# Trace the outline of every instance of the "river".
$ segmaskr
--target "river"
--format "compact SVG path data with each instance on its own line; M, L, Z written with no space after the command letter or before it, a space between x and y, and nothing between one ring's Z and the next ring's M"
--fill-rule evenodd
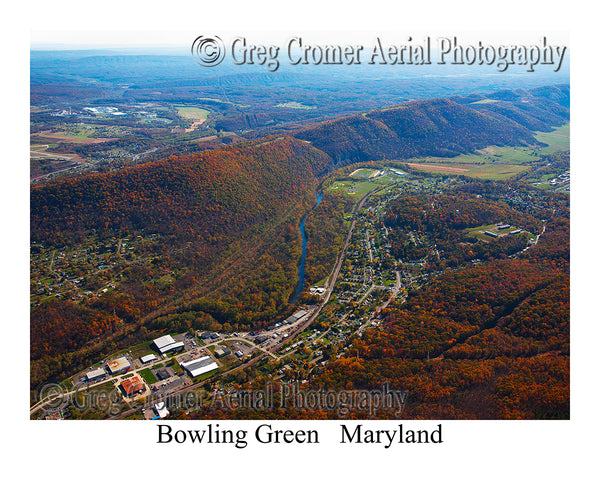
M302 242L302 253L298 269L298 280L296 289L293 297L290 303L292 304L297 301L305 286L305 266L307 250L307 238L305 230L305 223L312 212L320 203L323 197L323 193L318 191L316 195L316 204L302 219L299 226Z

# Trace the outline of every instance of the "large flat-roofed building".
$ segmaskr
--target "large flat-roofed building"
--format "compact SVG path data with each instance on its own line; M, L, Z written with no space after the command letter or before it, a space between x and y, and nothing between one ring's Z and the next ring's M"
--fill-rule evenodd
M153 419L165 418L169 415L169 411L166 407L165 402L161 402L156 404L152 407L157 416Z
M228 348L224 346L218 346L220 347L216 348L214 353L216 357L216 358L220 358L224 356L229 355L231 352L232 351Z
M218 365L208 356L205 356L200 358L185 362L180 363L180 366L186 370L193 377L195 377L211 371L217 369Z
M285 320L284 323L291 324L292 324L304 317L308 312L304 310L299 310Z
M155 360L156 360L156 356L153 354L149 354L140 358L140 362L141 360L142 364L146 364Z
M86 381L93 381L101 379L105 377L106 377L107 373L104 368L97 368L88 372L87 373L85 377Z
M184 349L184 342L177 342L169 335L165 335L165 336L155 339L153 343L160 353L162 354L166 353L170 351L180 351Z
M136 394L143 393L146 389L145 385L141 378L137 375L134 376L125 380L121 382L120 386L122 390L126 396L131 396Z
M295 317L298 319L299 319L305 316L308 312L304 310L300 310L296 312L292 315Z
M162 368L155 371L155 374L158 379L162 381L170 377L171 377L171 373L165 368Z
M107 367L110 373L113 374L122 373L126 372L130 370L131 366L130 362L124 357L120 357L107 363Z

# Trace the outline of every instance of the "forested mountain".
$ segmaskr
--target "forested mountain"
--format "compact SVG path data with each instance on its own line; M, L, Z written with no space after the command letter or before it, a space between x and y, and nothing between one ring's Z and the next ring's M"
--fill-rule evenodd
M93 291L118 280L118 288L81 299L52 298L31 307L32 382L78 366L81 357L71 355L76 351L89 355L143 333L139 328L145 316L157 311L148 327L155 330L176 325L178 329L218 327L229 323L236 328L250 328L269 320L286 306L296 280L295 268L300 251L297 224L301 216L312 204L319 176L327 167L328 157L304 142L289 137L264 139L229 148L173 158L112 172L69 178L31 187L31 241L59 252L64 248L74 248L91 238L96 242L112 241L113 262L92 266L99 272L83 283L80 292ZM130 260L115 244L118 238L137 236L159 238ZM176 297L187 292L191 298L174 301ZM200 297L202 302L189 304ZM70 275L78 275L76 268Z
M148 332L210 328L232 331L259 328L288 313L290 296L295 286L297 263L300 256L299 220L314 204L314 192L327 173L341 165L357 161L431 155L451 156L494 144L535 144L530 128L540 129L569 120L565 102L569 90L548 88L529 91L501 92L493 95L417 101L325 122L298 131L294 137L269 137L214 150L178 156L109 172L67 177L31 187L31 240L46 250L46 274L56 283L73 282L72 296L62 297L50 291L41 302L32 302L31 317L32 383L39 382L75 369L136 339L148 340ZM308 253L307 278L312 282L325 275L340 246L339 232L350 208L341 196L325 195L326 202L306 225L316 247ZM420 228L436 230L449 219L465 226L487 221L491 206L484 212L477 210L483 203L457 196L437 201L446 215L437 219L421 215L419 208L408 218L410 203L390 212L389 225L416 222ZM155 235L157 239L139 247L140 254L123 253L121 241L126 236L146 238ZM466 245L440 268L468 261L481 252ZM88 257L67 272L57 269L58 255ZM114 251L97 262L89 251L106 241ZM401 237L393 245L396 252L408 247ZM451 245L456 239L450 231L442 240ZM49 289L49 285L31 282L35 290ZM458 201L464 211L459 219L454 213ZM490 248L481 253L496 255ZM525 216L520 223L528 227Z
M568 108L564 106L568 93L568 86L531 90L502 91L485 96L479 95L407 102L400 105L320 123L300 130L294 135L308 141L331 156L336 164L347 164L353 162L396 158L403 159L420 156L432 156L451 157L490 145L534 145L538 143L532 135L532 131L548 131L551 127L565 124L569 118Z
M92 229L99 231L120 230L126 231L139 230L176 235L179 240L201 240L220 249L234 237L241 235L246 228L283 213L297 194L305 190L327 166L327 159L324 154L302 142L289 137L276 139L269 138L235 147L169 159L109 173L75 177L33 187L31 193L31 236L33 240L56 243L71 242Z

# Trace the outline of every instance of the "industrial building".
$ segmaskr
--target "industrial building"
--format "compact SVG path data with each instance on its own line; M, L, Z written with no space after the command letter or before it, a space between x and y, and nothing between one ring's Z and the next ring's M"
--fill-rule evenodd
M169 411L166 407L165 402L159 402L153 406L153 409L157 416L152 419L156 419L165 418L169 415Z
M112 374L124 373L130 370L131 366L130 362L124 357L121 357L114 360L109 361L107 364L108 371Z
M142 364L146 364L156 360L156 356L153 354L149 354L140 358L140 360Z
M154 340L153 342L158 351L162 354L172 351L182 351L184 348L184 342L176 342L169 334Z
M284 323L291 324L292 324L304 317L308 312L304 310L299 310L285 320Z
M220 346L216 348L214 353L216 357L216 358L220 358L224 356L229 355L231 352L232 351L228 348L224 346Z
M155 374L158 379L162 381L170 377L171 377L171 375L169 371L165 368L162 368L155 371Z
M136 394L143 393L146 389L144 382L142 380L138 375L134 375L134 376L125 380L121 382L120 387L126 396L131 396Z
M105 368L98 368L93 370L92 370L86 374L85 379L87 382L98 380L103 378L106 377L107 373L104 369Z
M195 377L211 371L217 369L218 365L208 356L205 356L200 358L180 363L180 366L184 369L193 377Z

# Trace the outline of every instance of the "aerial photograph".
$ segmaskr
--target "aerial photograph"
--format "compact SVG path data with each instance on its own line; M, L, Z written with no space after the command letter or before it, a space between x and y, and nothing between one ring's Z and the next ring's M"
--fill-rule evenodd
M399 32L360 42L341 36L326 41L312 33L272 41L252 34L190 37L188 45L168 49L118 48L76 49L30 46L30 419L568 419L570 414L570 87L568 38L555 34L496 42L470 36L411 36Z
M26 4L6 37L5 118L3 293L5 309L4 404L10 463L36 478L199 477L364 479L372 476L464 479L579 478L572 470L595 458L597 264L597 75L588 70L596 61L593 19L549 2L411 2L307 0L301 3L227 0L212 4L58 0ZM23 462L19 450L34 452L35 460Z

